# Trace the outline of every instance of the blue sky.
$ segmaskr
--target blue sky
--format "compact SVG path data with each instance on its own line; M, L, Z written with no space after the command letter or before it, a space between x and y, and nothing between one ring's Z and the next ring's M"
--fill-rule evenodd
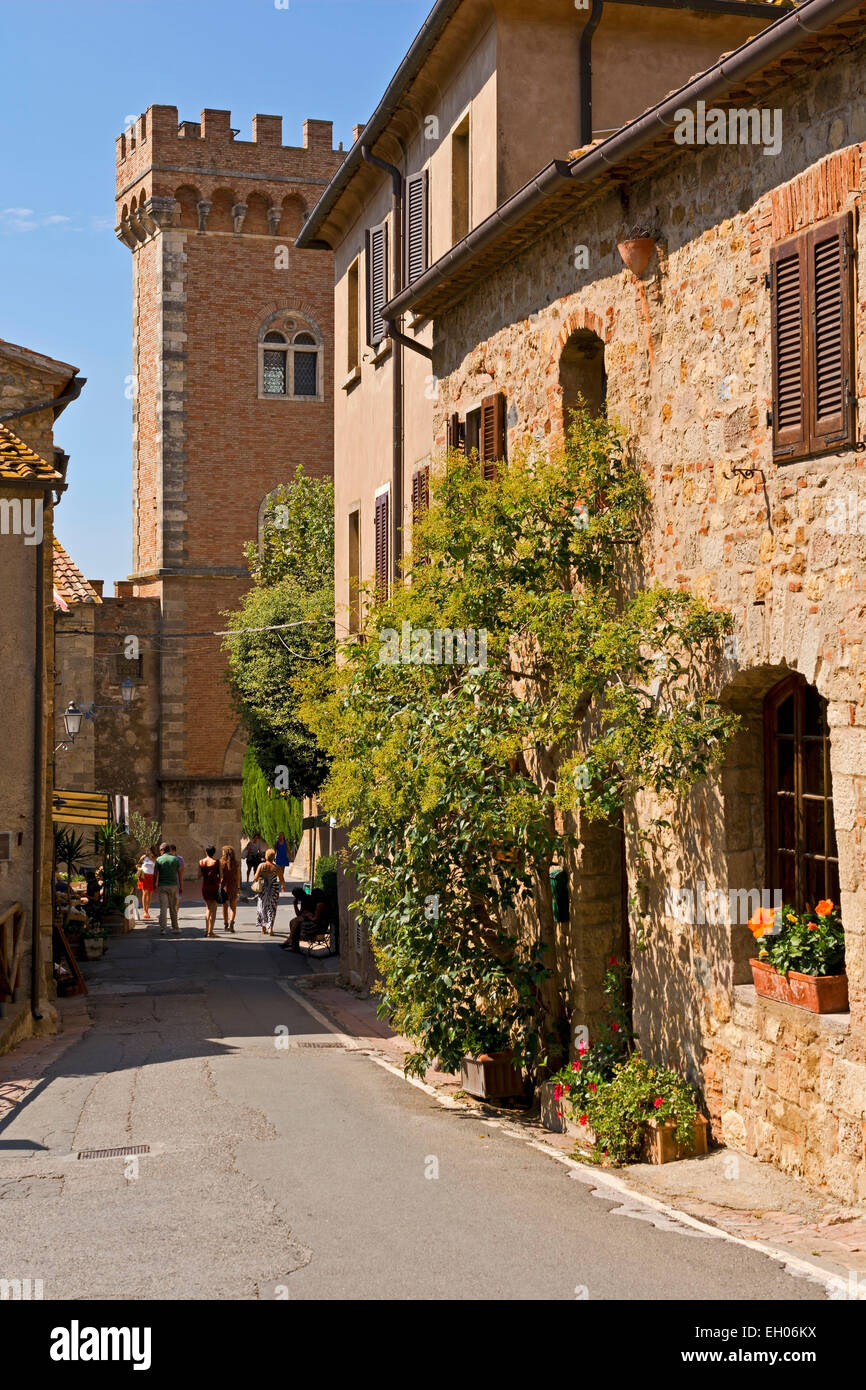
M56 442L70 454L69 486L57 514L57 534L87 576L111 581L127 576L131 563L131 406L125 381L131 370L131 255L114 236L114 142L128 119L154 103L178 105L179 119L198 119L203 107L232 109L232 124L248 139L254 113L283 114L284 141L300 145L303 118L333 119L335 139L349 149L353 124L368 119L433 0L289 0L289 9L278 8L274 0L33 0L0 0L0 47L4 56L0 113L0 336L76 365L88 380L82 396L57 421Z

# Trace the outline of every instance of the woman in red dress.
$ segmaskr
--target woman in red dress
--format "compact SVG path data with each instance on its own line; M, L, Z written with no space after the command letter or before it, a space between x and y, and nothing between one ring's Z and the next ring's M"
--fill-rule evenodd
M215 857L215 846L206 847L206 857L200 861L202 888L202 895L206 908L206 936L213 938L217 906L217 897L220 884L221 868Z
M141 896L142 914L144 920L150 920L149 908L154 887L155 871L155 862L159 851L151 845L146 854L141 856L138 862L138 869L137 890Z

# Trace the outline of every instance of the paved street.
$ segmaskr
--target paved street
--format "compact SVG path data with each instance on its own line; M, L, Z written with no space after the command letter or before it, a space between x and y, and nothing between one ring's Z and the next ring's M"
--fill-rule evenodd
M286 991L314 972L306 958L289 955L255 931L253 908L242 908L236 937L203 938L201 908L186 906L180 938L160 938L155 925L112 940L107 958L86 968L91 991L86 1002L91 1021L0 1126L0 1277L43 1279L45 1298L298 1299L574 1299L579 1288L590 1299L821 1299L822 1287L743 1247L690 1231L574 1180L565 1166L466 1111L445 1109L432 1097L344 1045ZM148 1144L150 1152L138 1158L79 1159L80 1151Z

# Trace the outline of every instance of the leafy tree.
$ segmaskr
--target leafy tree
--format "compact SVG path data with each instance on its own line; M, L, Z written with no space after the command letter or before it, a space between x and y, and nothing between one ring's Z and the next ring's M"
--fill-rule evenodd
M499 466L495 482L483 481L476 459L453 453L433 478L431 507L415 528L411 579L383 603L371 595L365 639L344 644L336 673L310 668L301 713L333 760L321 799L348 831L353 870L383 979L381 1007L417 1044L407 1066L420 1073L435 1056L454 1069L464 1054L513 1045L518 1059L533 1067L555 1052L562 1005L552 971L554 934L548 866L578 833L581 818L614 818L627 797L643 786L674 793L695 781L718 759L735 722L708 692L707 665L731 619L684 592L639 583L640 538L649 498L643 478L609 421L576 414L566 446L548 458L526 452ZM486 663L451 665L435 661L435 629L486 631ZM391 630L413 657L395 662ZM557 831L557 807L571 830Z
M331 663L334 636L333 547L333 486L330 481L307 478L299 467L292 482L274 492L267 510L261 549L253 542L246 549L253 584L238 612L227 615L231 631L224 644L229 656L229 676L237 706L259 769L270 785L299 797L317 792L327 770L327 758L298 711L297 679L301 670Z

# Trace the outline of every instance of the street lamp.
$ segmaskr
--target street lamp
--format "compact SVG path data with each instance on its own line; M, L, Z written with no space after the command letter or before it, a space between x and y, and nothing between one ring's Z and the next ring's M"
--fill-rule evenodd
M128 678L121 683L121 693L123 702L123 706L125 713L129 714L132 701L134 696L135 688L131 680Z
M70 740L74 742L75 736L79 733L82 719L82 713L74 701L71 701L63 715L66 732Z

